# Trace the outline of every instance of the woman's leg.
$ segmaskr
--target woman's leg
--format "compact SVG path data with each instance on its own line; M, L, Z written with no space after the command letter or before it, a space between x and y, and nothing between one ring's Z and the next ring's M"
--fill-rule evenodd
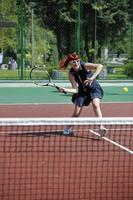
M72 115L72 117L79 117L80 113L81 115L82 107L80 107L76 105L75 104L75 108L74 111Z
M98 98L94 98L96 99L93 99L92 103L94 112L96 117L102 118L102 114L100 104L100 99ZM99 132L101 136L104 136L105 135L107 130L103 125L102 123L100 126L100 128Z
M79 117L80 113L81 115L82 107L77 106L76 104L74 110L74 111L72 115L72 117ZM73 126L69 125L65 127L64 130L64 135L68 135L72 134L72 127Z
M99 117L102 118L102 114L100 106L100 99L98 98L94 98L92 102L93 108L95 115L95 117Z

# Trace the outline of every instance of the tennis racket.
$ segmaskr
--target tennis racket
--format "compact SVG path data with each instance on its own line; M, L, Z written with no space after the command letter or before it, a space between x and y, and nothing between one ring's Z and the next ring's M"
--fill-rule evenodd
M35 85L42 86L49 86L54 87L58 90L61 88L55 84L51 78L51 77L48 71L43 67L33 67L30 72L30 78L33 82ZM66 94L65 90L64 92L63 90L62 92Z

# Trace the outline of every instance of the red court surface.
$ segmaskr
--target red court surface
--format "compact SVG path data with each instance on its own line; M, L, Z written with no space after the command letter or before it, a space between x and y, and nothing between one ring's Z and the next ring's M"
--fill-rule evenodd
M74 107L72 104L36 104L30 105L32 104L20 105L16 105L0 105L0 117L69 117L72 115ZM133 117L133 103L103 103L102 102L101 107L103 114L104 117ZM82 113L81 116L82 117L94 117L94 114L91 106L84 108Z
M69 137L52 134L30 134L28 135L19 133L19 135L13 134L0 134L0 200L129 200L133 199L133 158L130 153L102 139L102 140L92 139L92 134L86 137L87 134L84 130L81 134L78 127L75 132L75 136ZM0 117L67 117L71 116L73 107L72 105L13 105L4 106L0 105ZM125 103L116 104L102 104L103 115L106 117L132 117L133 113L133 104ZM118 137L122 138L122 145L126 145L127 148L132 148L133 146L131 139L131 131L128 131L128 135L120 137L123 132L117 132L111 131L107 137L115 138L117 142L121 142ZM81 117L91 116L94 117L93 111L91 107L89 107L83 111Z

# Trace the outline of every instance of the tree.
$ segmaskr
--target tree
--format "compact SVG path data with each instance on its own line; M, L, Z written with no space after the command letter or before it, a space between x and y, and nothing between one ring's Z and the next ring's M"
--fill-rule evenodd
M71 51L74 49L72 39L73 39L74 29L73 30L74 24L74 9L75 9L74 5L74 1L68 0L69 1L63 0L44 0L46 1L39 0L35 0L36 4L35 9L35 13L41 18L43 27L46 29L52 30L56 36L59 58L63 56L62 55ZM27 1L28 3L31 1Z
M130 20L128 10L129 12L129 6L132 2L129 0L109 0L108 2L104 0L82 0L81 2L83 7L82 14L82 22L83 31L82 29L83 34L84 48L89 61L94 59L94 54L99 57L101 56L101 49L104 45L113 46L117 45L117 41L122 40L126 37L128 28L128 24ZM76 24L75 13L77 8L75 3L78 1L70 0L43 0L45 1L39 0L34 0L36 3L35 10L36 13L41 19L44 27L53 31L56 36L59 55L59 59L63 55L69 52L74 50L75 24ZM31 0L27 0L28 3ZM97 53L95 51L97 47Z
M129 0L122 1L120 0L114 0L104 1L106 0L89 1L89 2L85 0L84 2L83 0L84 6L84 14L85 12L83 19L85 19L84 27L85 33L85 47L87 52L89 48L91 49L95 49L96 51L96 41L97 43L97 57L101 57L101 50L103 46L107 46L111 48L115 47L116 48L118 44L118 41L122 40L126 37L127 37L129 18L129 12L128 14L129 6ZM88 59L90 59L89 56ZM91 43L89 42L92 41Z
M101 57L101 51L104 46L108 46L109 49L114 49L116 52L118 48L124 49L126 43L126 51L129 52L129 48L127 44L129 43L131 31L129 31L129 27L132 23L132 0L111 0L107 1L103 0L81 0L82 8L82 19L81 17L82 32L81 53L84 49L88 60L94 60L94 57ZM64 55L73 51L75 51L75 27L77 24L77 20L74 14L78 12L77 3L76 5L77 0L24 0L28 6L26 6L25 25L27 33L30 22L30 4L32 1L34 11L36 18L40 19L37 24L38 30L36 34L40 35L40 42L38 42L37 53L40 49L44 54L45 48L39 48L39 44L43 38L40 31L44 30L52 33L55 38L54 43L56 43L58 54L59 59ZM17 8L14 3L20 3L20 0L7 0L2 2L2 8L4 15L9 19L14 19L17 23ZM16 30L10 30L4 30L4 37L3 41L0 45L0 47L4 48L8 46L14 49L17 45L17 37ZM49 47L52 50L52 42ZM7 8L7 2L9 6Z
M17 33L16 28L9 27L3 27L2 29L1 27L0 36L1 40L0 41L0 47L4 53L4 56L14 56L16 58L15 52L16 52L18 40L17 42ZM1 18L1 20L6 21L11 21L16 23L17 25L17 14L16 16L17 11L16 4L16 0L5 0L7 1L2 0L0 8Z

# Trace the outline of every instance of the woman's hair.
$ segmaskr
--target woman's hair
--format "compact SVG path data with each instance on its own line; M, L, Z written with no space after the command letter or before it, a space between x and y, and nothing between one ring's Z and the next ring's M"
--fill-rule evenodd
M60 59L59 65L61 69L66 69L68 65L68 64L70 61L79 59L79 57L75 52L70 54L69 54L66 56L61 60Z

